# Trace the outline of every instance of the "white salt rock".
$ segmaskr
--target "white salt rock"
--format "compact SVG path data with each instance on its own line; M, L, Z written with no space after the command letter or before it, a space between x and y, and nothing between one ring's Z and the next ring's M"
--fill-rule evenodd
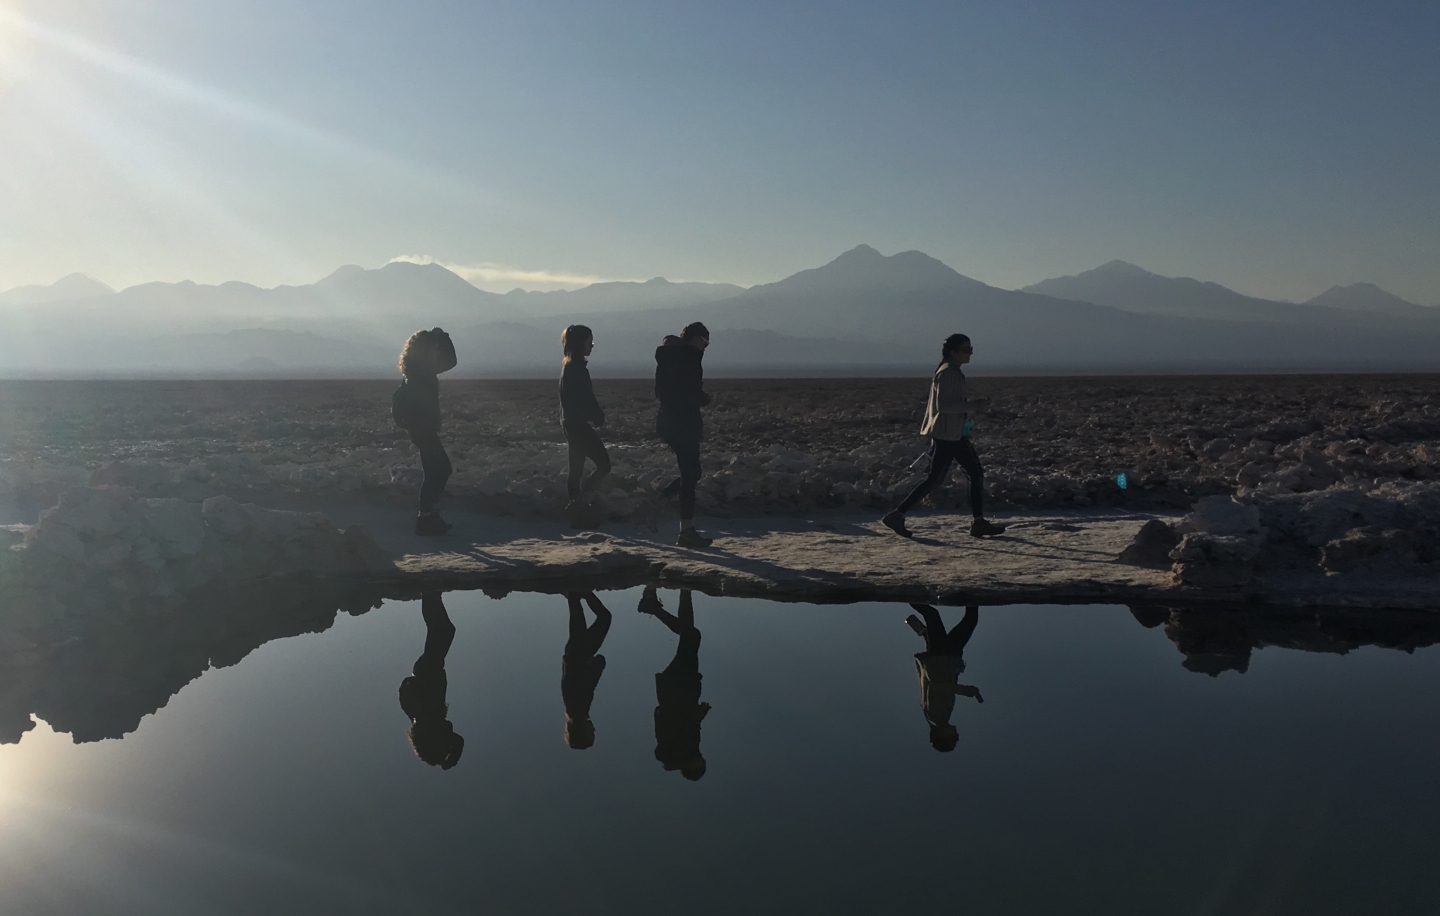
M1180 524L1177 529L1182 533L1196 532L1219 536L1235 536L1259 532L1261 528L1258 507L1241 505L1228 496L1211 496L1199 500L1192 511Z

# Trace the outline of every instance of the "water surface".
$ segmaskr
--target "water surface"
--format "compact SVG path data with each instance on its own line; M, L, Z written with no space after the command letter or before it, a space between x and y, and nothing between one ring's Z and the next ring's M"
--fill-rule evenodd
M75 743L43 722L0 750L0 910L8 913L904 913L1431 913L1440 911L1440 795L1435 778L1440 757L1440 650L1362 647L1343 655L1271 647L1245 654L1212 633L1172 632L1190 654L1123 607L982 607L957 680L984 698L956 697L954 750L932 748L913 655L924 646L904 621L909 607L875 604L821 607L696 596L703 773L657 759L657 675L673 662L679 638L657 618L637 613L640 589L598 595L614 615L591 711L593 747L569 748L560 676L569 616L563 595L448 593L443 600L456 635L444 658L446 717L464 746L453 766L428 765L412 750L399 690L427 643L420 602L390 602L318 632L274 640L199 676L136 725L133 720L206 665L154 640L120 649L105 667L86 654L49 673L32 703L86 736L129 731L124 737ZM685 679L663 681L661 757L684 756ZM962 620L963 608L940 608L948 627ZM666 610L678 610L678 592L660 591Z

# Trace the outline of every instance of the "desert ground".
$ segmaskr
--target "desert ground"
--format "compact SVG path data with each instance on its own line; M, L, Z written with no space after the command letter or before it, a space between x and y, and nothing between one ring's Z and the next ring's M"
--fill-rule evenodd
M1184 511L1199 497L1240 491L1299 492L1440 478L1440 376L1436 375L972 378L973 396L991 400L978 421L974 439L987 469L988 496L996 510L1105 507ZM30 522L67 487L85 483L130 485L145 495L200 499L220 493L274 507L364 502L404 505L420 479L415 451L389 416L390 381L0 381L0 499L8 522ZM924 471L918 427L928 380L918 379L711 379L700 502L701 514L722 518L807 514L828 508L879 509L895 501ZM448 490L453 507L495 514L557 517L564 500L565 447L559 429L554 381L446 380L442 386L446 442L456 469ZM616 466L604 492L606 512L617 521L633 515L673 473L672 457L653 435L654 404L648 379L596 381L609 421L602 433ZM964 477L956 470L949 488L927 501L936 509L964 506ZM1127 490L1115 484L1119 472L1127 474Z

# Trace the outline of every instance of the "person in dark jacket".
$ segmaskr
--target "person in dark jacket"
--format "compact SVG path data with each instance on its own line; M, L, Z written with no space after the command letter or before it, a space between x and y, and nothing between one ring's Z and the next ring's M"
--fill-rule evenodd
M399 366L404 378L401 392L397 392L397 406L404 416L404 425L419 450L424 478L420 489L415 531L417 535L445 535L452 528L439 514L436 507L453 469L440 439L441 416L440 412L438 375L458 364L454 347L449 335L440 328L418 331L408 339L401 353Z
M700 409L710 403L710 397L703 389L702 356L709 343L709 330L699 321L684 327L680 336L666 336L656 351L655 394L660 403L657 419L657 435L675 452L680 478L665 489L665 496L679 495L681 526L677 545L695 548L708 547L714 542L696 531L693 523L697 486L700 476L700 446L703 430Z
M568 446L569 469L567 487L570 503L567 507L572 526L580 526L582 522L578 514L583 496L594 491L611 470L611 462L604 446L592 425L604 426L605 415L596 398L587 366L587 359L594 346L593 332L588 326L570 325L563 331L561 340L564 356L559 386L563 430ZM587 458L595 464L595 470L581 482Z
M565 740L570 748L580 750L594 746L595 730L590 717L590 710L598 683L605 669L606 659L598 653L611 627L612 615L592 592L567 594L569 609L569 637L562 656L561 690L566 719ZM595 615L595 622L587 626L582 599Z
M446 701L447 681L444 663L456 631L444 607L441 592L428 592L422 595L422 613L426 626L426 638L422 654L413 667L413 674L402 681L399 690L400 705L411 723L408 735L411 746L417 756L426 763L448 769L456 765L463 751L464 739L456 733L448 717L448 706Z
M706 762L700 750L701 724L711 708L709 703L701 702L702 676L698 669L698 651L702 637L694 623L694 610L691 590L681 590L677 617L665 610L653 587L646 587L637 610L657 618L679 637L675 656L665 670L655 675L657 702L654 717L656 741L655 756L667 771L679 770L686 779L697 782L706 773Z
M930 743L938 752L950 752L958 745L958 729L950 722L957 694L984 703L978 687L958 684L958 676L965 671L963 652L978 623L978 606L968 606L960 623L947 632L938 610L932 606L915 603L910 605L924 617L923 622L912 615L906 621L925 641L925 650L914 655L920 685L922 710L930 727Z

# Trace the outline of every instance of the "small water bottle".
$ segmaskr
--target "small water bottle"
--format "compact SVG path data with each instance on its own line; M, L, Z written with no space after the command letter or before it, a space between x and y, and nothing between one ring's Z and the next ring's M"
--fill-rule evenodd
M1121 471L1117 473L1115 480L1116 484L1120 490L1124 490L1128 489L1129 477L1126 471Z

